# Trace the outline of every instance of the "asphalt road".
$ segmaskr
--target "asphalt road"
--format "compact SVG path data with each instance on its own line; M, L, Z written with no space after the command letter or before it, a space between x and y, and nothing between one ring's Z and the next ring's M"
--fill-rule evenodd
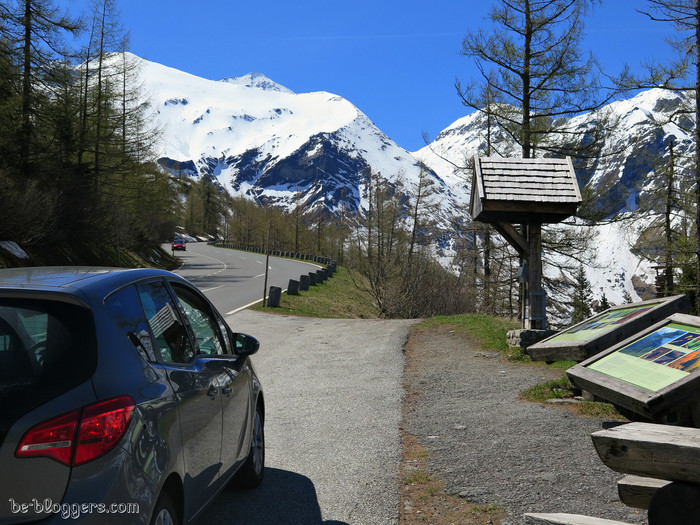
M315 319L273 315L243 310L225 317L234 330L256 336L261 342L261 348L252 360L263 385L266 398L266 470L264 483L254 491L224 490L197 521L198 525L241 524L281 525L302 524L394 525L398 523L399 499L400 431L404 356L402 350L412 321ZM186 263L179 273L193 280L223 312L227 312L217 298L239 295L234 289L243 278L230 273L239 271L232 258L225 269L206 268L206 258L229 261L217 251L200 251L200 245L193 250L188 247Z
M176 272L198 286L216 306L222 314L231 314L262 299L265 281L265 255L254 253L213 247L205 243L187 243L187 251L178 251L174 254L182 260L182 265ZM277 257L269 257L267 293L269 293L269 286L278 286L285 290L290 279L299 279L300 275L318 270L320 266L315 264Z

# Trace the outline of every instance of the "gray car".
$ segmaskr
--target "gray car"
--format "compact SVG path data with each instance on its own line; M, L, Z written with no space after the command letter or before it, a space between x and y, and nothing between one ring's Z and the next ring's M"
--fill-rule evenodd
M66 268L0 269L0 523L21 523L44 519L48 523L66 523L66 519L87 523L189 523L231 481L245 489L261 484L264 472L264 405L262 389L249 358L260 346L255 338L233 332L209 301L187 280L166 271L142 269Z

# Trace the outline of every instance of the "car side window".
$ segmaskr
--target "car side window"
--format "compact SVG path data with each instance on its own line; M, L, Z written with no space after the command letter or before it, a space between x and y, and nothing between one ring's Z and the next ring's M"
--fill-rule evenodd
M160 281L154 281L137 285L137 287L145 315L163 361L177 363L187 363L194 357L195 353L185 327L179 317L175 303L164 282Z
M216 317L206 301L195 292L187 287L179 284L170 282L177 296L192 329L199 348L199 353L204 354L225 354L224 339L218 327Z
M137 349L143 353L147 360L154 362L156 361L156 357L149 329L139 296L138 292L134 286L127 286L109 296L104 303L112 316L124 333L127 338Z
M223 337L224 344L226 353L230 354L234 353L231 346L231 342L229 338L229 331L227 326L221 315L214 313L221 333Z

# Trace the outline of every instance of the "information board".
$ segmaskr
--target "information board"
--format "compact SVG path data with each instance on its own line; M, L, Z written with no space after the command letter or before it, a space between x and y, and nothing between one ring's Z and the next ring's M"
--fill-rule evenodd
M613 307L529 347L526 351L534 360L544 360L548 361L565 360L581 361L604 350L662 319L676 313L685 313L689 311L689 302L686 296L680 295Z
M640 414L653 418L672 411L675 405L681 405L695 399L700 388L700 318L679 314L664 320L617 345L569 369L567 373L572 381L580 387L604 399L620 405Z
M589 365L588 368L592 369L646 389L652 392L656 392L689 375L692 371L700 369L700 329L673 323L669 324Z

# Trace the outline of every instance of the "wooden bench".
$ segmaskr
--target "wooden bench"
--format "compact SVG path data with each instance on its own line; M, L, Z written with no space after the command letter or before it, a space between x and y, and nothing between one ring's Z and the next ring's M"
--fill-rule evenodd
M631 423L592 433L592 437L597 453L605 465L617 472L665 480L695 483L700 483L700 429L645 423Z
M648 509L651 501L653 497L659 489L671 483L670 481L632 475L627 475L617 483L619 499L626 505L633 508L642 509Z
M560 513L525 513L526 525L630 525L629 523L605 519L591 517L583 515Z
M627 474L618 484L618 492L621 501L630 507L648 509L649 524L697 525L700 521L700 429L645 423L629 423L593 433L592 438L596 450L603 463L614 471ZM557 513L529 513L525 515L527 525L626 525L622 522L580 515Z

